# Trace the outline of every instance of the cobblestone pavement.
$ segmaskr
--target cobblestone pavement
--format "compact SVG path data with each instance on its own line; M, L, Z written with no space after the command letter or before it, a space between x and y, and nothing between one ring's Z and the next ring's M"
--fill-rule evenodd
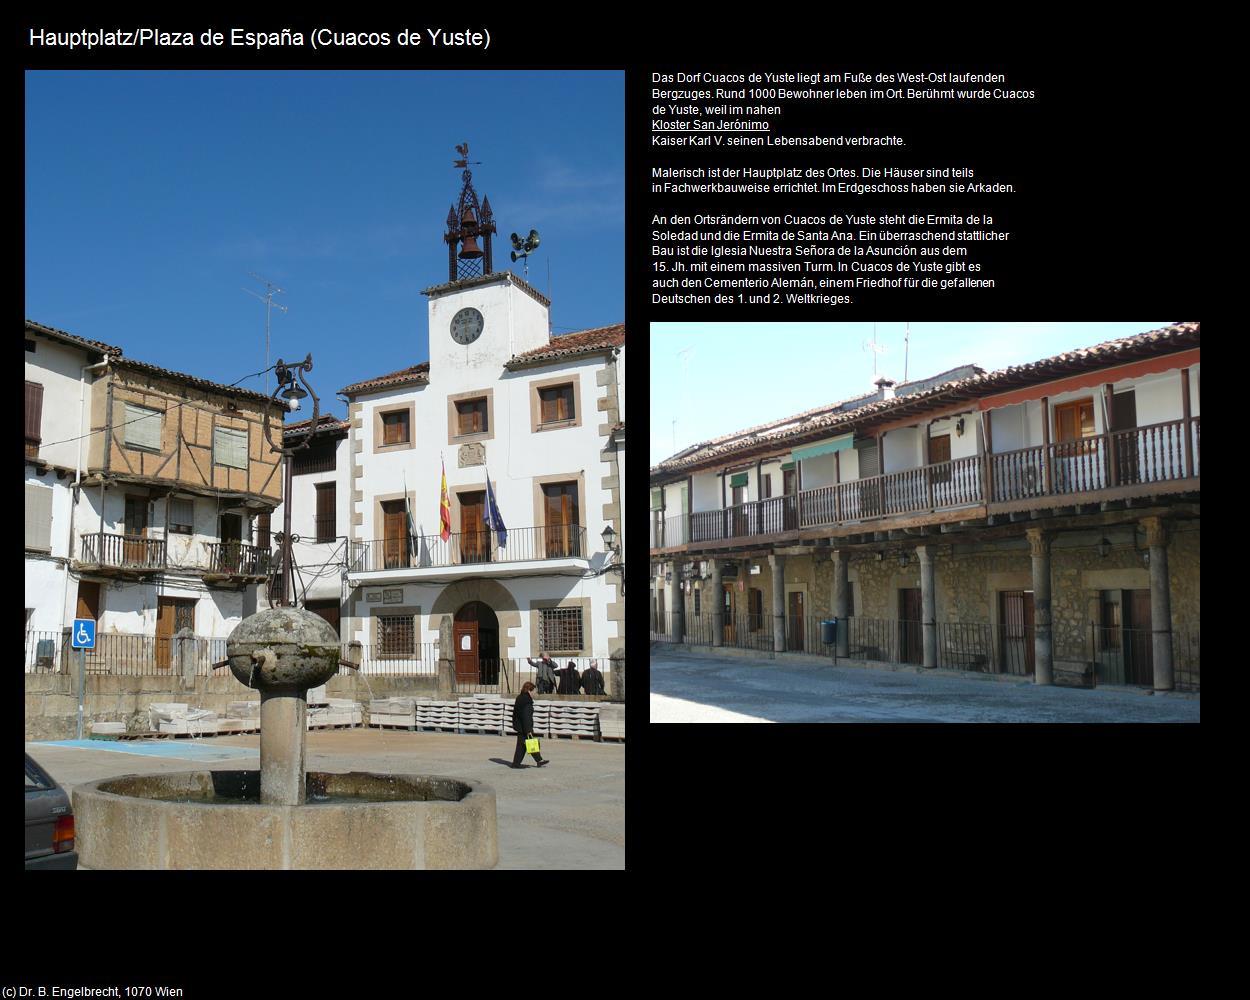
M553 762L539 771L528 756L523 770L509 768L516 743L513 737L371 729L309 731L307 767L311 770L401 772L449 775L484 782L496 791L500 869L620 869L625 867L625 744L561 739L543 739L543 755ZM76 748L27 741L24 748L69 792L79 783L126 774L152 774L192 770L258 768L258 755L225 761L161 758L116 751L125 741L102 743L107 749ZM242 747L258 751L258 735L163 741L195 748Z
M650 665L650 719L651 723L747 722L1200 722L1200 699L1194 695L1156 694L1125 688L1080 689L1036 686L1030 682L1006 681L984 675L955 676L917 673L914 668L895 670L682 654L652 648Z

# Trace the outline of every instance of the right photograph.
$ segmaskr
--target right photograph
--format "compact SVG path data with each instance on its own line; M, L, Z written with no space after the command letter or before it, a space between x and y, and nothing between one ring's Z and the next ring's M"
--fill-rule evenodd
M817 722L1198 721L1200 681L1200 323L672 323L651 325L649 579L651 722Z

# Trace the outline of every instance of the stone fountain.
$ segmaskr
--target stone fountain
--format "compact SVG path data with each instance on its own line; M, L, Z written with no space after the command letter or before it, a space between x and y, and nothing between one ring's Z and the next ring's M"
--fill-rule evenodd
M283 607L264 610L243 620L227 641L228 664L236 679L261 693L260 771L198 771L146 776L131 775L79 785L72 791L78 849L84 867L107 869L491 868L498 862L495 792L487 786L462 779L411 774L306 772L307 690L325 682L339 669L340 639L322 618L304 610Z

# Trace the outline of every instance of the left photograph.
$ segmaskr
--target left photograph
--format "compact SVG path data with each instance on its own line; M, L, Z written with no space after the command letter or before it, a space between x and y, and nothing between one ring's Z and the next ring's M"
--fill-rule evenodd
M625 605L624 580L625 397L623 73L382 72L29 72L26 77L25 653L28 867L147 868L624 868ZM73 808L48 826L49 845L32 842L31 808L59 784ZM236 837L240 804L250 825L282 836Z

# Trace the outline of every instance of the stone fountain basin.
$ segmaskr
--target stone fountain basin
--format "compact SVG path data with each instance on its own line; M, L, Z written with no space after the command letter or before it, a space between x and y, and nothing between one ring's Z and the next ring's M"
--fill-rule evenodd
M301 806L270 805L259 802L260 771L195 771L156 775L128 775L75 786L73 796L77 847L83 867L95 869L462 869L494 867L498 859L495 791L479 782L429 775L308 772L308 804Z

